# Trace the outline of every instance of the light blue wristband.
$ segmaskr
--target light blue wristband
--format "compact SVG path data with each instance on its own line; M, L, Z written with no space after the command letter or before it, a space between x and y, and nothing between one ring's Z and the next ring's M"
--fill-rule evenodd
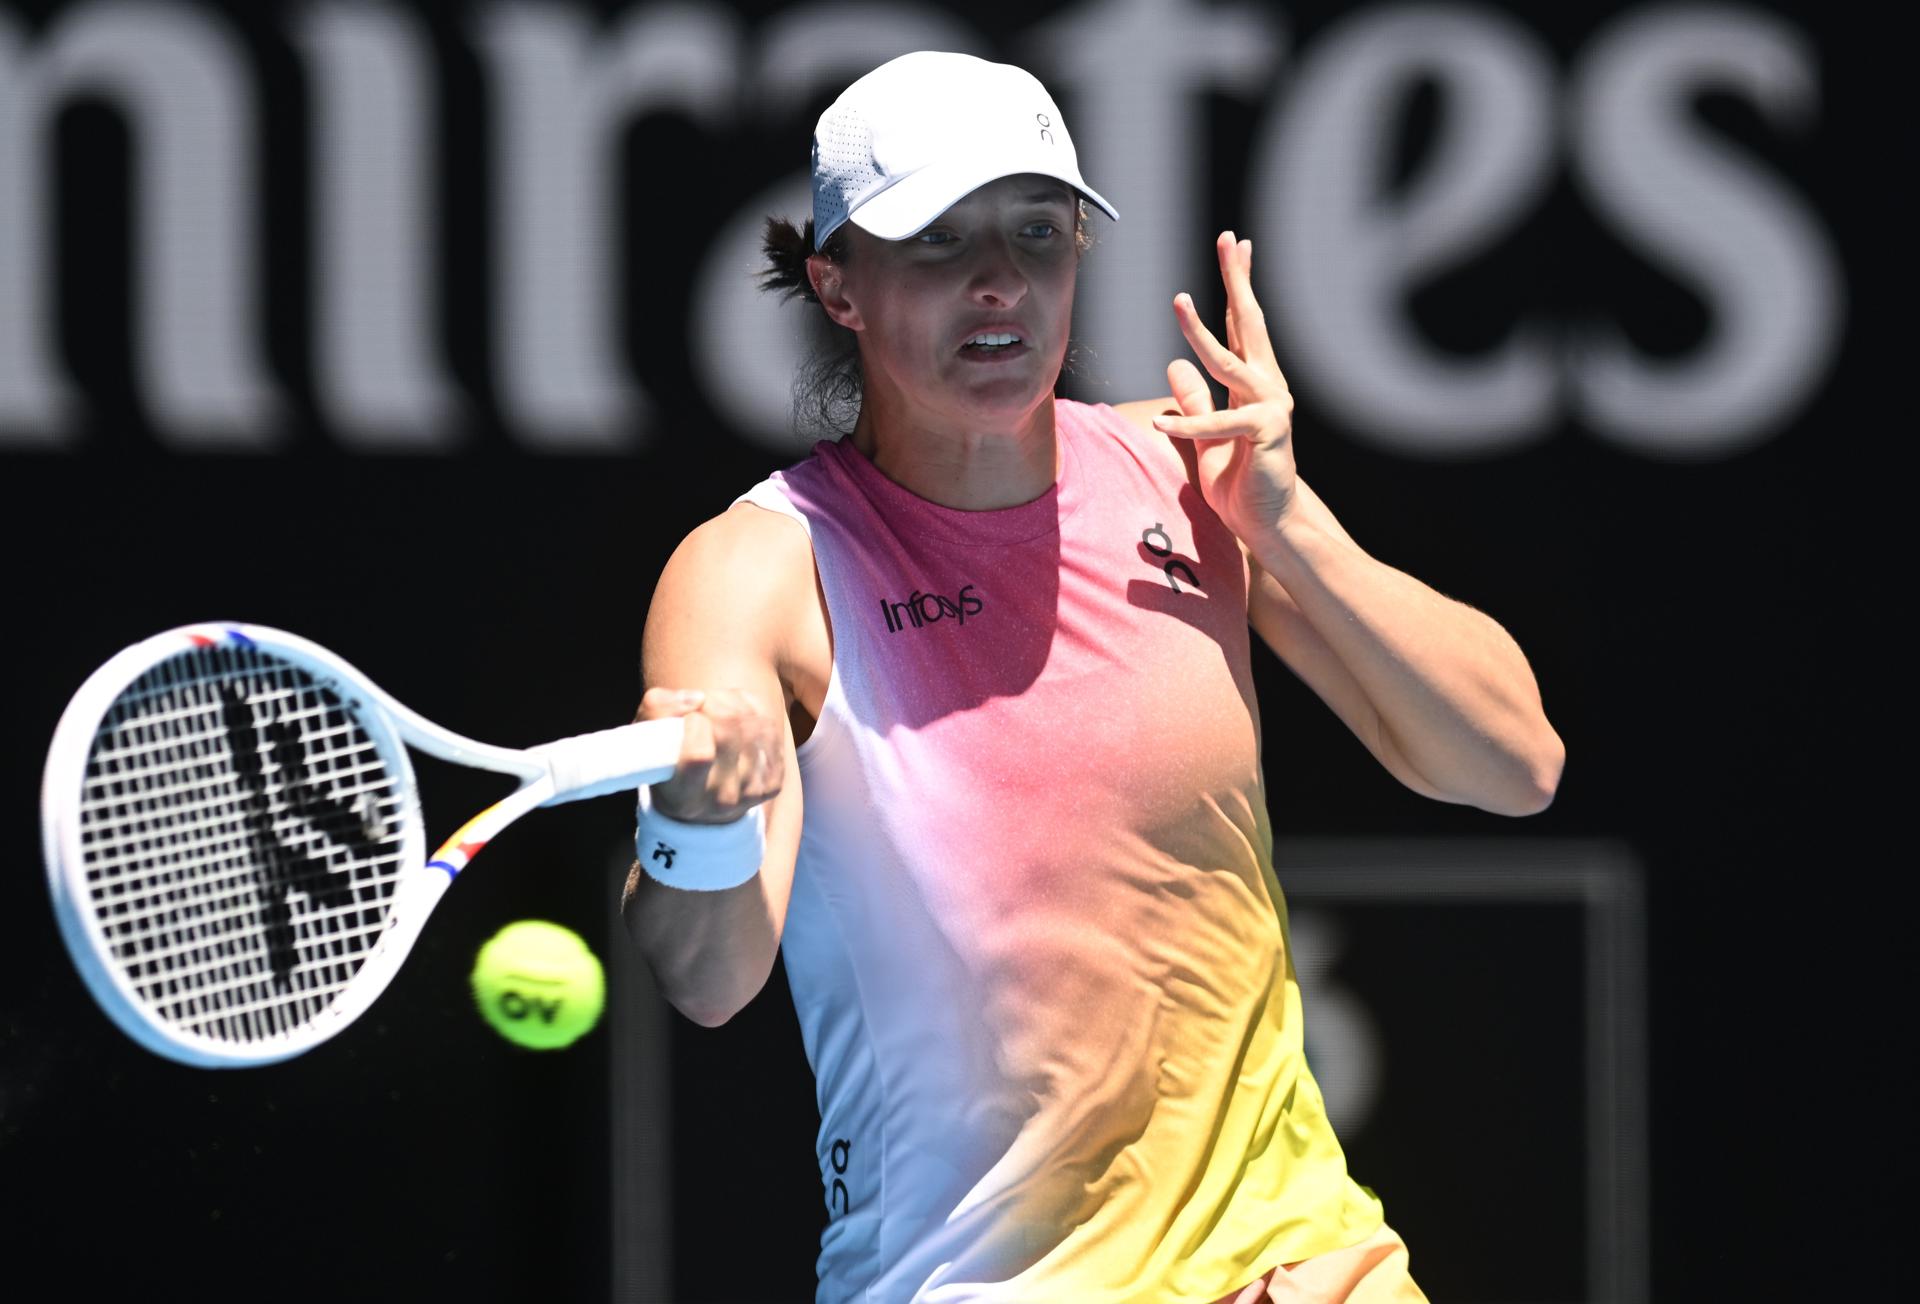
M665 885L691 891L717 891L739 886L759 872L766 845L764 803L756 804L742 817L723 823L690 823L667 816L653 809L650 786L639 787L635 848L638 861L648 876Z

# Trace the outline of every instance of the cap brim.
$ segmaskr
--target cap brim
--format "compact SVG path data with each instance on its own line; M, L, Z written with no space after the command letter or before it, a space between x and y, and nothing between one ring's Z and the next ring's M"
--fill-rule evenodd
M1050 177L1071 187L1115 220L1120 219L1115 207L1071 172L1041 160L1028 160L1018 165L967 163L932 164L904 177L867 200L849 214L848 220L881 239L903 240L917 233L974 190L1007 176L1032 174Z

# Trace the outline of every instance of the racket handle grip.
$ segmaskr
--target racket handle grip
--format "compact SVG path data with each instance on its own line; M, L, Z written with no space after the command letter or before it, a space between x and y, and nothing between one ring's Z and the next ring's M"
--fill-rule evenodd
M647 784L663 781L673 775L680 753L685 721L674 718L636 723L562 739L529 749L528 755L546 764L555 792L541 805L553 805L612 793L630 791Z

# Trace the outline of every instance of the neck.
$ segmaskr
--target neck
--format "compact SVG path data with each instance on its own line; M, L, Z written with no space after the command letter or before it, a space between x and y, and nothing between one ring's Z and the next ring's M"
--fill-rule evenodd
M1005 426L984 427L958 422L871 394L864 401L850 441L888 478L926 500L957 510L986 511L1017 506L1038 499L1052 487L1058 476L1058 450L1053 417L1053 396L1049 393L1032 410Z

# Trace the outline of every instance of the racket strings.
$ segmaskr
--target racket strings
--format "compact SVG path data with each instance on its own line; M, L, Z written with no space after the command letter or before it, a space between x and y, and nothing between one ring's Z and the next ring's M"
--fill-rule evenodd
M400 786L349 706L298 667L253 647L217 646L185 652L157 665L119 696L95 736L82 796L81 837L91 901L116 960L141 999L165 1022L221 1041L250 1042L280 1035L315 1019L361 967L383 933L400 863L404 816Z

